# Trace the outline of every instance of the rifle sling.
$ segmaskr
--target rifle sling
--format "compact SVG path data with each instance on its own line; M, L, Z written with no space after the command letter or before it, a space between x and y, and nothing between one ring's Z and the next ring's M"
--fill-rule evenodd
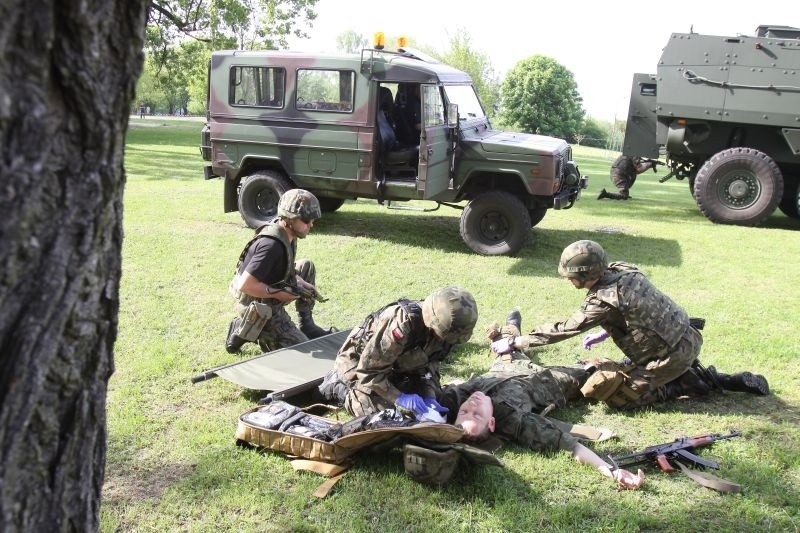
M739 493L743 490L741 485L718 477L706 472L691 470L676 459L675 463L680 467L681 471L697 483L707 488L726 493Z

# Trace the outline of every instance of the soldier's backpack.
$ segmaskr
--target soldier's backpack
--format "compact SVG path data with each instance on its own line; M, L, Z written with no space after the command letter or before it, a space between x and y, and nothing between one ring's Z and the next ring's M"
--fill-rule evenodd
M347 469L353 464L351 459L357 452L378 446L386 447L403 445L410 442L417 446L441 451L451 449L468 463L503 465L493 454L459 442L463 435L463 430L450 424L425 422L418 423L390 410L370 416L364 416L342 423L311 414L298 407L282 401L275 401L267 405L256 407L242 414L239 418L236 434L237 444L250 445L283 453L293 458L292 465L295 469L311 471L331 478L317 489L315 496L324 498ZM407 470L416 480L428 481L414 474L420 470L418 464L416 469ZM442 484L448 480L439 475L430 482Z

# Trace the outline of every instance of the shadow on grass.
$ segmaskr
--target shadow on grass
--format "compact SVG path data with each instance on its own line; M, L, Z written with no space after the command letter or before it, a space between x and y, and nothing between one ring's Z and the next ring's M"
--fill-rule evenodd
M575 241L583 239L596 240L602 244L611 258L623 258L628 262L646 265L679 266L683 260L679 243L675 239L644 237L606 231L599 223L597 229L573 230L534 228L528 242L516 256L520 260L510 269L509 274L526 275L532 269L538 273L548 273L556 277L556 266L563 248ZM459 223L457 217L422 214L384 213L362 211L358 212L352 212L327 214L315 224L314 233L322 235L341 235L385 241L471 257L475 255L462 241L459 231Z

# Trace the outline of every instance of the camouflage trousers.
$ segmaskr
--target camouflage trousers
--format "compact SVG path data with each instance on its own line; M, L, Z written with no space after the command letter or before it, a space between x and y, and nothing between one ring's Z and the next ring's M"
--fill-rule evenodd
M366 392L359 389L356 386L347 387L347 391L343 401L343 406L348 412L354 416L360 416L368 414L373 414L394 407L394 403L379 395L373 392ZM409 394L418 394L423 390L430 390L432 383L422 376L405 374L393 374L389 379L392 384L402 393ZM437 384L435 395L437 398L439 394L439 388Z
M633 185L636 179L635 174L633 177L625 175L619 173L611 172L611 180L614 185L618 190L618 194L625 197L629 197L629 192Z
M266 352L294 345L309 340L307 336L301 331L286 311L284 303L274 299L265 299L265 303L271 307L272 315L259 335L257 341L261 349ZM295 262L295 272L308 283L315 284L316 271L312 260L302 259ZM295 302L295 307L298 314L309 312L314 308L314 301L309 302L298 298ZM247 308L237 302L236 310L241 318Z
M681 378L692 366L699 354L703 341L701 334L695 328L689 327L679 342L666 356L650 362L643 366L637 366L624 374L628 375L624 383L637 391L638 398L633 398L626 395L622 401L619 397L609 399L608 403L618 408L625 409L635 408L651 404L658 401L669 399L670 395L665 388L666 385Z

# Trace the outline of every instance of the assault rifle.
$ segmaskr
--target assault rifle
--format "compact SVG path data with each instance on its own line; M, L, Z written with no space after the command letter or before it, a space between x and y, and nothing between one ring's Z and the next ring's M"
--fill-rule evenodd
M297 295L301 299L311 302L312 301L325 302L329 300L321 295L318 291L301 287L296 284L292 284L288 282L283 282L274 286Z
M614 467L626 469L632 466L648 463L655 461L661 470L667 472L672 472L677 470L669 461L683 459L695 465L715 469L719 469L719 464L715 461L700 457L694 453L696 449L710 445L717 441L741 436L741 431L733 430L728 434L724 435L718 434L709 434L693 437L680 437L671 442L647 447L642 451L624 455L608 456Z
M640 162L650 163L653 171L655 173L657 172L656 167L659 166L665 166L665 163L661 162L661 161L649 158L641 157Z

